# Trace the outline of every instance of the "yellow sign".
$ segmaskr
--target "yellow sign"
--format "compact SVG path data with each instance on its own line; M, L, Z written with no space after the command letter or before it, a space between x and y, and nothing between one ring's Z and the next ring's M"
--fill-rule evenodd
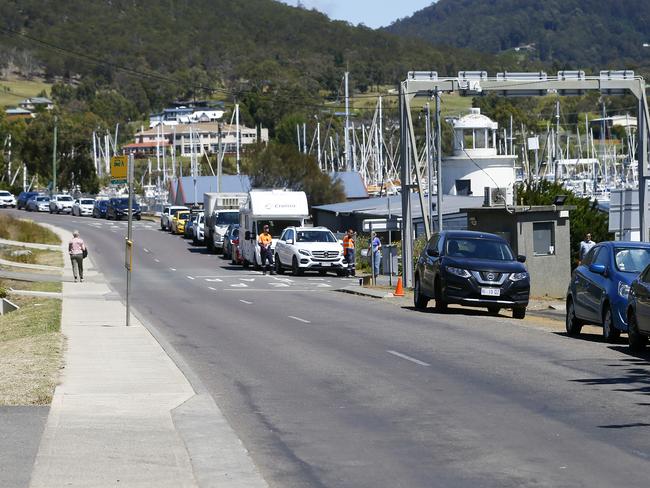
M125 239L125 268L129 271L133 270L132 269L132 258L133 242L127 239Z
M124 155L125 156L113 156L111 159L111 183L116 184L123 183L127 183L128 163L128 156Z

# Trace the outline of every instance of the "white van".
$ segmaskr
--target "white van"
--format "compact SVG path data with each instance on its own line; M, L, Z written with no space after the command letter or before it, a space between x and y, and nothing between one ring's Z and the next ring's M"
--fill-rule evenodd
M262 231L264 225L268 225L273 238L272 249L275 249L275 244L286 227L302 227L309 216L309 212L306 194L301 191L277 190L251 190L248 195L246 203L240 210L240 241L239 246L245 268L251 264L257 267L261 263L260 250L257 241L257 237Z

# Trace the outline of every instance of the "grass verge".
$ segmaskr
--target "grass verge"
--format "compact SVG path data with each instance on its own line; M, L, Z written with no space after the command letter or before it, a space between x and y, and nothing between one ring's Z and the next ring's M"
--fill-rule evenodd
M61 251L57 251L27 248L16 246L7 246L2 247L0 255L3 259L16 262L31 264L45 265L63 267L63 257ZM26 250L30 251L30 254L24 255L13 256L11 251L24 251Z
M15 218L9 215L0 215L0 238L22 242L46 244L60 244L61 242L59 238L54 232L31 221L21 220Z
M63 337L60 331L61 317L61 300L16 296L10 296L10 300L22 308L0 317L0 405L45 405L50 403L57 381L62 362Z
M43 281L39 282L35 282L16 280L5 279L5 280L0 281L0 289L4 288L8 291L10 287L15 290L23 290L45 292L51 292L62 293L62 282L49 282Z

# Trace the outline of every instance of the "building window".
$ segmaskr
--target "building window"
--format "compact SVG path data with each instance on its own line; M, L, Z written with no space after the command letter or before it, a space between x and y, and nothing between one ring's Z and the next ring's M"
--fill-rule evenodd
M555 255L555 245L554 222L533 222L533 237L534 255Z

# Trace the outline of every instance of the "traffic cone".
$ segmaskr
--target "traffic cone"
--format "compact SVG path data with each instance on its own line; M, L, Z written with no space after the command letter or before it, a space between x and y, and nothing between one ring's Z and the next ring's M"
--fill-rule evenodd
M398 277L398 279L395 291L394 292L394 296L402 297L404 296L404 292L403 288L402 279L401 277Z

